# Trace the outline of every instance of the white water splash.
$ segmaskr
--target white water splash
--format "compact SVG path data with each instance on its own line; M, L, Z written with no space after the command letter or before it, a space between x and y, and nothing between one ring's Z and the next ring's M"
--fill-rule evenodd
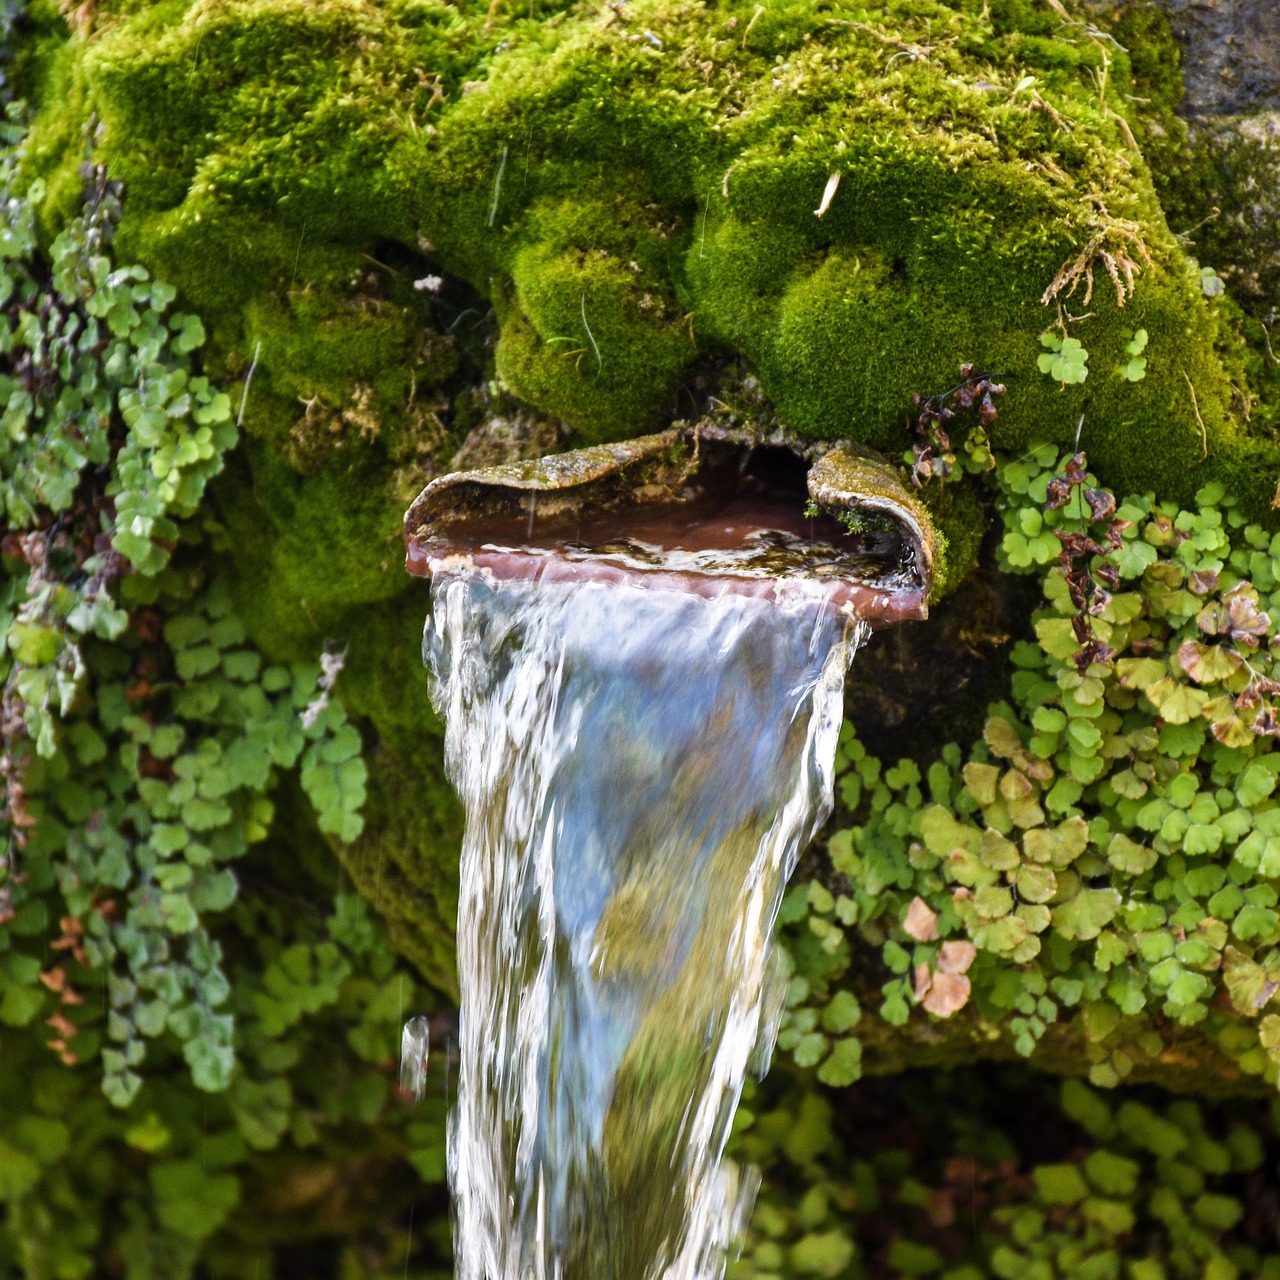
M466 806L458 932L461 1074L449 1145L459 1280L715 1280L751 1207L756 1183L722 1158L746 1070L767 1060L777 1026L778 986L770 981L770 936L786 877L829 809L844 669L865 628L802 597L781 605L730 594L717 598L594 583L530 585L441 572L434 582L434 618L424 643L436 705L446 718L446 766Z
M429 1060L430 1035L428 1019L423 1016L416 1016L407 1021L402 1031L399 1081L401 1090L411 1096L415 1102L420 1102L424 1094Z

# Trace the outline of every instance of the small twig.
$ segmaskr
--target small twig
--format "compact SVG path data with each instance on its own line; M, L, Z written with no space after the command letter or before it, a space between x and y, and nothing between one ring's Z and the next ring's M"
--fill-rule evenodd
M499 200L502 179L509 148L504 143L501 153L499 163L495 177L487 223L489 227L494 226Z
M408 1278L412 1248L413 1222L414 1215L416 1208L416 1204L411 1204L405 1257L404 1274L405 1280Z
M1208 458L1207 432L1205 424L1199 410L1194 385L1184 369L1182 373L1189 389L1196 418L1200 428L1202 439L1202 459Z
M586 317L585 308L585 291L581 299L581 310L582 318L585 330L597 358L597 378L602 370L602 358L597 344L595 340Z
M819 206L814 211L816 217L822 218L828 210L837 191L841 180L841 172L837 170L830 175L827 181Z
M979 380L1010 377L1017 374L1007 371L996 371L992 370L973 374L961 382L943 392L922 399L933 402L940 406L944 401L971 383Z
M1272 367L1276 366L1277 361L1274 353L1272 347L1267 323L1259 318L1258 322L1262 332L1267 351L1268 360Z
M1033 95L1028 104L1029 109L1037 109L1047 114L1062 131L1069 134L1073 132L1073 124L1038 93Z
M1137 223L1111 217L1100 200L1095 200L1099 208L1100 221L1089 241L1074 259L1064 263L1042 296L1041 303L1046 306L1066 290L1065 296L1072 296L1082 279L1086 286L1082 303L1087 307L1091 299L1093 288L1093 265L1095 260L1102 262L1115 287L1119 307L1133 294L1135 278L1141 268L1128 252L1131 246L1149 267L1155 264L1140 233L1141 229Z
M926 61L938 46L932 45L921 45L903 41L886 34L870 24L848 19L828 18L824 20L830 25L841 26L860 31L872 36L888 46L897 49L900 55L908 57L913 62ZM954 42L952 37L940 43L949 44ZM890 59L890 66L894 59Z
M386 264L377 259L367 252L361 251L361 256L372 263L376 266L392 274L397 275L403 274L401 271Z
M289 288L292 289L297 273L302 245L305 237L306 223L308 219L304 216L295 255L295 259L290 281Z
M1135 152L1139 151L1138 144L1129 124L1125 118L1119 113L1110 109L1109 114L1116 120L1125 136L1128 146Z
M241 429L251 382L258 363L262 343L260 339L255 346L255 350L251 364L247 372L242 391L242 395L237 418L237 430Z
M752 17L744 31L740 45L741 48L745 48L746 41L751 31L762 14L766 11L764 5L757 5Z
M1220 216L1221 210L1215 206L1207 216L1190 228L1184 231L1174 233L1175 239L1181 243L1190 242L1194 233L1202 227L1215 220Z

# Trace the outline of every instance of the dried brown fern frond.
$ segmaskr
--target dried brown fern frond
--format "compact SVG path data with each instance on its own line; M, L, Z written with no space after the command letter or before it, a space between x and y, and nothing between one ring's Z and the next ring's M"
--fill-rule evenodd
M1087 306L1091 300L1094 283L1093 271L1096 264L1101 262L1115 288L1118 306L1122 307L1134 291L1136 278L1142 269L1139 260L1151 268L1155 265L1149 249L1142 235L1141 225L1133 220L1112 218L1098 197L1091 197L1098 207L1099 219L1089 240L1075 257L1067 260L1060 268L1042 296L1042 304L1047 305L1063 295L1072 296L1083 279L1085 286L1083 304Z

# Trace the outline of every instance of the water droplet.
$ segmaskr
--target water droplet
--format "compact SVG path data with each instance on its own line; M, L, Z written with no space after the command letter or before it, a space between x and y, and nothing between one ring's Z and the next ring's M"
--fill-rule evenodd
M402 1032L400 1075L400 1088L417 1102L421 1101L424 1091L428 1065L429 1049L429 1024L426 1016L416 1016L407 1021Z

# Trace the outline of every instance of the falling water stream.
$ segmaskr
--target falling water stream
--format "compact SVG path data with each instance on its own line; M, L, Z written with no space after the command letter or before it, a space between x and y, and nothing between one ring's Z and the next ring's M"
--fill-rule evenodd
M780 985L770 961L770 935L787 875L829 809L845 669L867 629L818 582L796 582L766 598L741 593L643 588L626 581L522 581L464 567L439 566L424 645L436 706L445 718L447 769L466 806L458 935L461 1070L448 1150L456 1214L456 1274L463 1280L713 1280L752 1204L752 1178L723 1157L746 1072L767 1062L780 1010Z
M406 568L432 579L433 606L423 641L435 705L446 721L446 768L465 805L457 950L461 1000L458 1095L448 1139L459 1280L717 1280L754 1201L754 1175L724 1157L746 1073L766 1069L786 988L769 943L783 889L799 855L829 812L845 669L872 628L926 616L934 550L932 529L895 472L846 441L812 449L734 431L675 426L654 436L433 479L406 513ZM426 1051L425 1028L406 1027L404 1088L419 1091Z

